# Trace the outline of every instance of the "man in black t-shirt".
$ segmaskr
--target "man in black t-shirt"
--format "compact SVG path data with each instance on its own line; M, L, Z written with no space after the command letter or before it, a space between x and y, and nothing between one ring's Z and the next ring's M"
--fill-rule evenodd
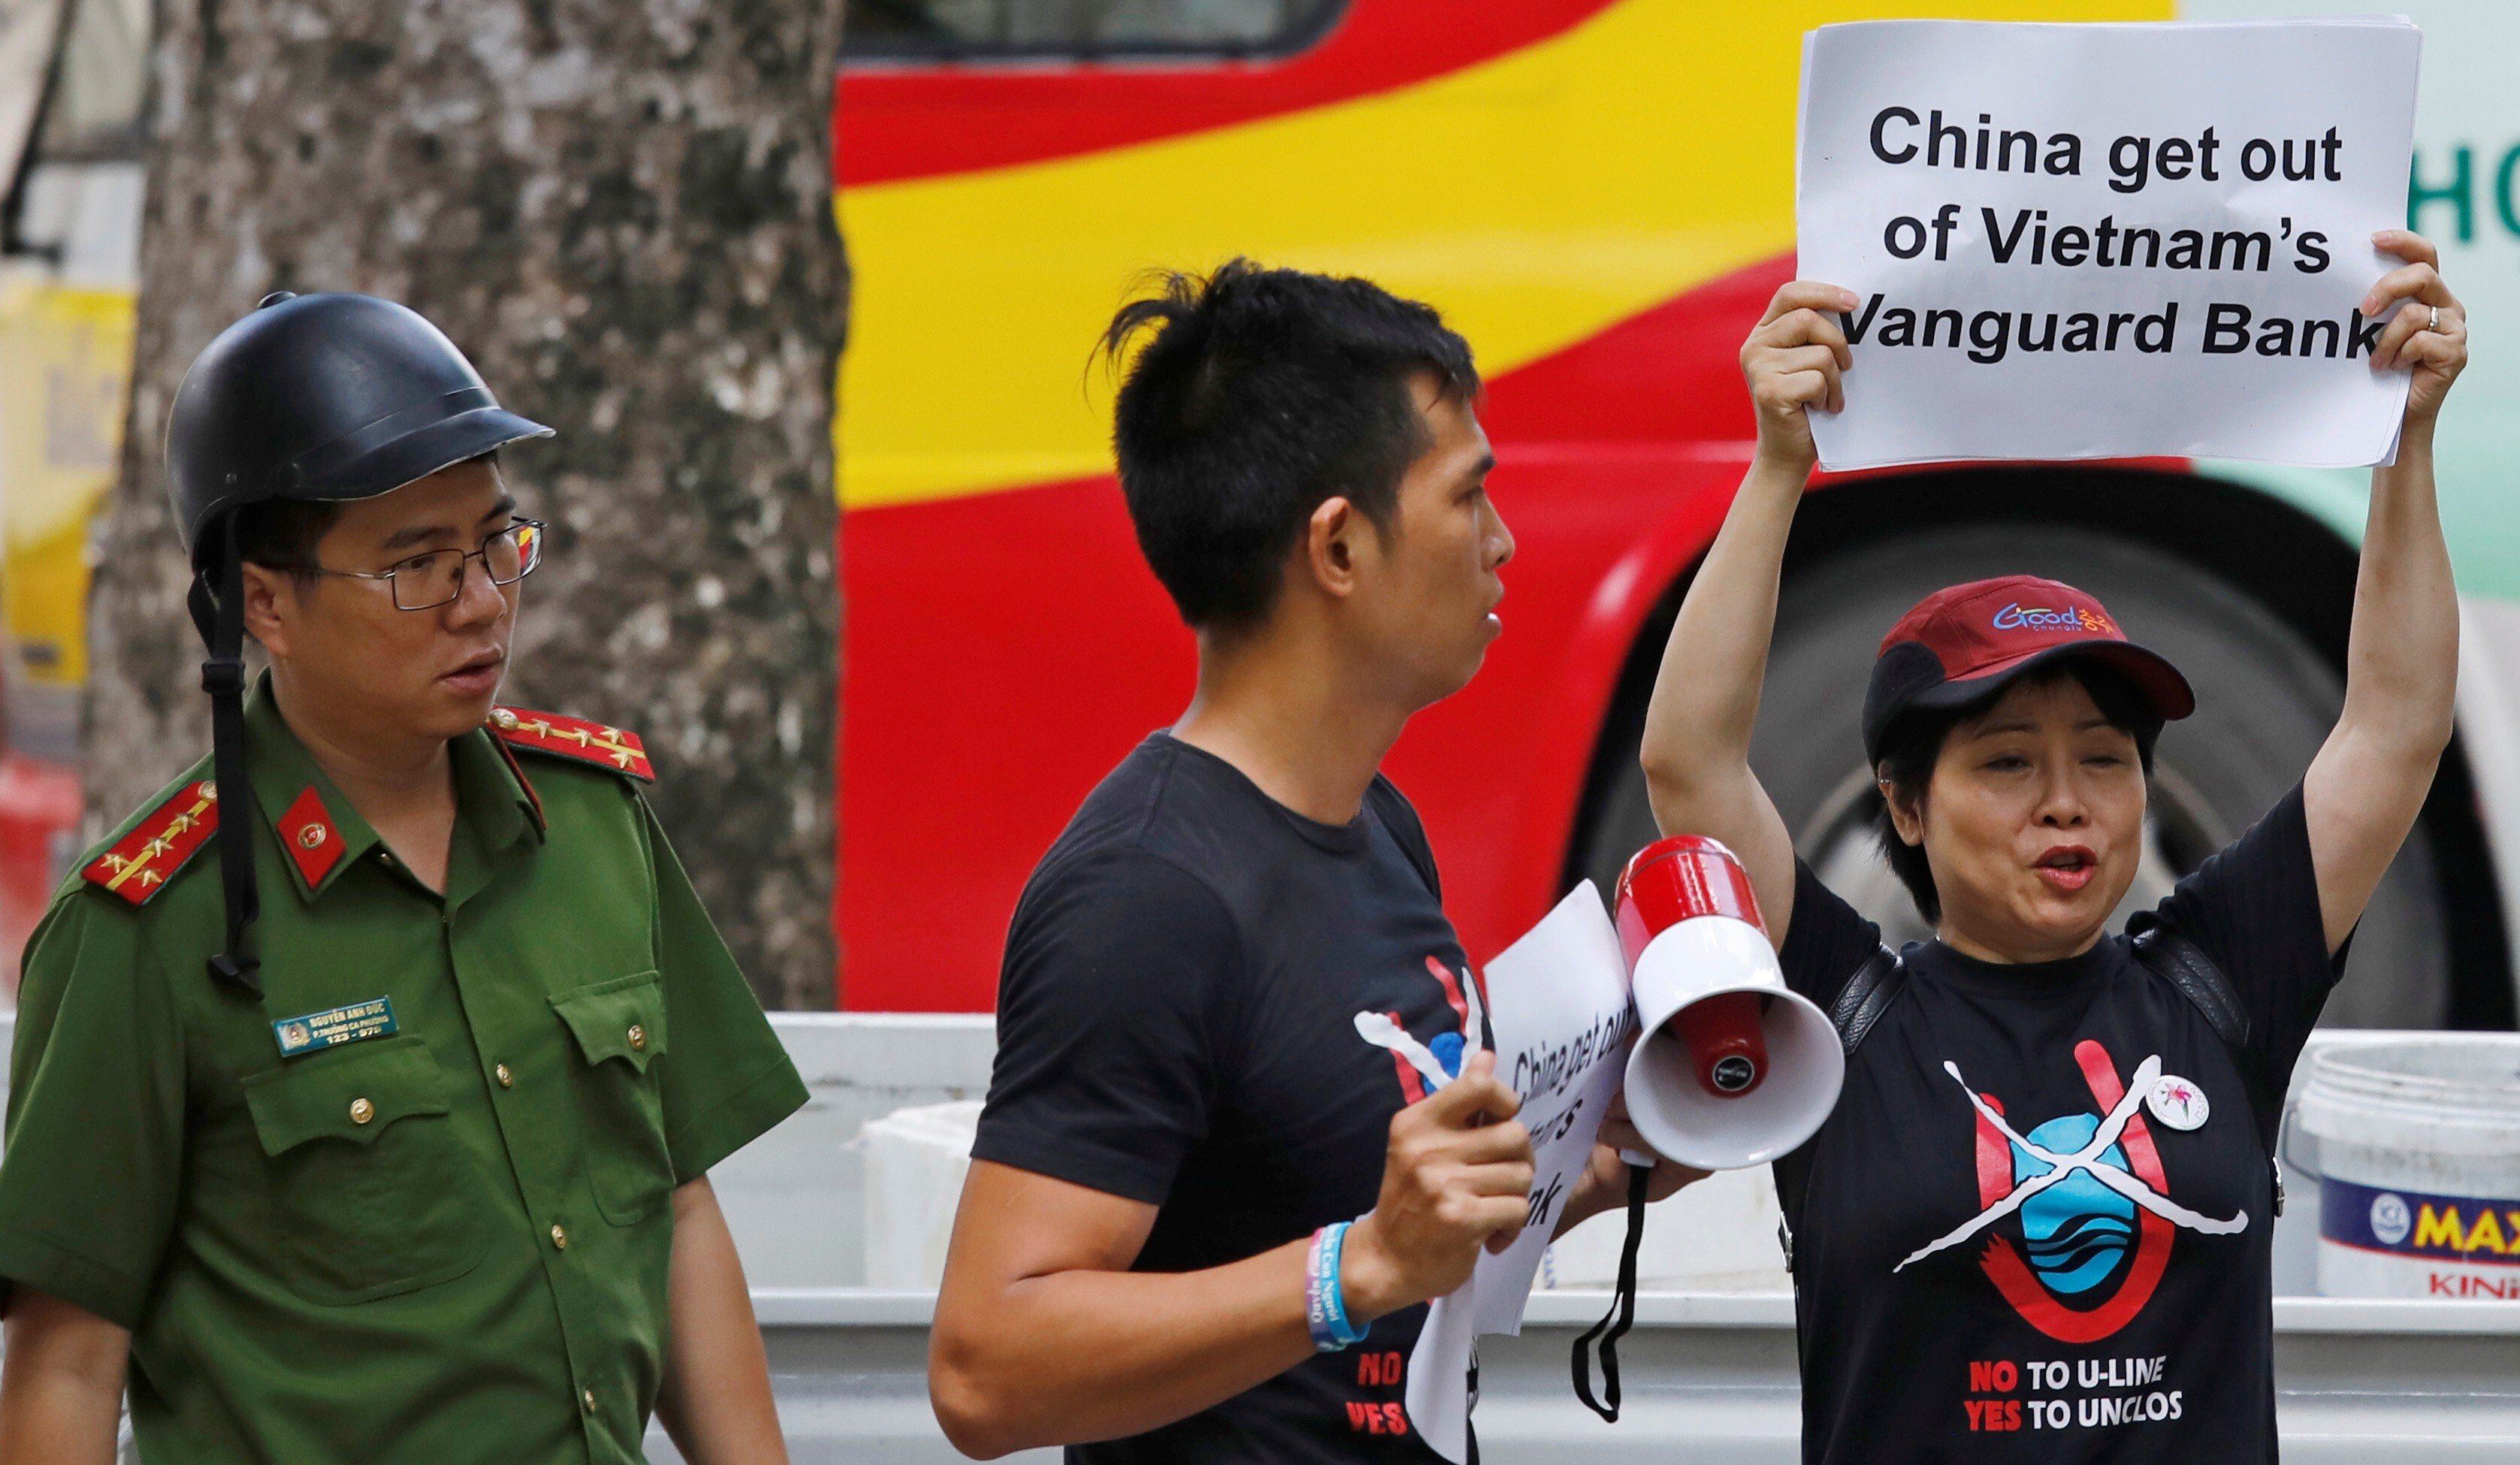
M1123 309L1105 341L1115 354L1151 327L1118 397L1114 436L1122 486L1143 552L1199 640L1198 694L1173 729L1151 734L1094 791L1033 874L1011 926L1001 983L997 1062L939 1297L930 1359L931 1399L950 1439L973 1455L1064 1443L1073 1461L1323 1461L1430 1458L1403 1404L1408 1361L1428 1301L1465 1281L1482 1244L1502 1247L1525 1229L1532 1151L1511 1090L1495 1079L1479 988L1442 909L1435 866L1418 818L1377 767L1413 713L1466 684L1498 631L1499 573L1513 546L1483 486L1493 461L1472 408L1478 384L1466 345L1430 311L1372 286L1236 263ZM1642 1143L1614 1121L1557 1229L1623 1199L1627 1174L1611 1145ZM1652 1189L1667 1194L1685 1176L1664 1166Z

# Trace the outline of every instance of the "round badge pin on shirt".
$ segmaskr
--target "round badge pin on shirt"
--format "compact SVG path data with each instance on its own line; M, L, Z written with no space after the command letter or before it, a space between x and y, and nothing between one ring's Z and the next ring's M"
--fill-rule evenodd
M2146 1107L2160 1124L2181 1132L2192 1132L2203 1126L2210 1118L2211 1106L2201 1088L2190 1081L2175 1075L2165 1074L2157 1078L2145 1099Z

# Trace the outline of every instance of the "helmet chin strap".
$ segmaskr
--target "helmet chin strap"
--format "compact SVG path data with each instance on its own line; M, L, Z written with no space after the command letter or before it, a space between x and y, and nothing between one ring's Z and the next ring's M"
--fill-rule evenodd
M251 790L246 770L246 733L242 702L244 692L242 566L237 541L235 511L220 516L217 568L198 571L188 595L187 606L209 654L202 666L202 685L212 703L213 776L221 817L214 834L221 871L226 929L225 950L206 961L212 981L260 999L259 959L247 952L247 929L259 915L251 838Z

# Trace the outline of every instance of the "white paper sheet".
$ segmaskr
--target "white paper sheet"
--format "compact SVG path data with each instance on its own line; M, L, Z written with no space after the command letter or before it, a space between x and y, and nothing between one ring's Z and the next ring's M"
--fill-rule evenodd
M2408 373L2373 374L2352 337L2357 302L2397 260L2370 247L2373 230L2404 226L2421 33L2401 19L2169 24L2035 24L1887 21L1824 26L1806 36L1798 158L1798 274L1850 288L1860 299L1843 413L1812 415L1823 467L1837 469L1943 460L2198 456L2353 466L2393 459ZM2198 265L2184 268L2180 231L2193 231Z
M1474 1347L1473 1330L1477 1279L1476 1275L1455 1293L1432 1302L1408 1363L1403 1402L1411 1423L1425 1443L1454 1465L1462 1465L1466 1458L1469 1404L1467 1378Z
M1433 1303L1407 1369L1405 1406L1421 1439L1456 1465L1466 1457L1467 1374L1476 1333L1518 1334L1522 1312L1550 1235L1588 1163L1604 1109L1619 1088L1636 1026L1619 941L1595 885L1585 880L1535 927L1488 964L1485 983L1500 1075L1523 1098L1520 1118L1534 1136L1535 1166L1532 1206L1522 1235L1503 1254L1482 1254L1467 1284Z

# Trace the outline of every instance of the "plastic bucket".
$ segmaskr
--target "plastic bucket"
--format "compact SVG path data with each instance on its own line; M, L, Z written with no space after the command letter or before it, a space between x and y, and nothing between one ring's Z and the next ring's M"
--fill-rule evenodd
M2317 1276L2321 1295L2343 1297L2520 1300L2520 1038L2448 1037L2330 1045L2314 1052L2295 1111L2300 1131L2316 1139L2320 1201Z
M934 1290L939 1284L983 1103L978 1099L902 1108L862 1125L858 1143L863 1152L866 1285L878 1289Z

